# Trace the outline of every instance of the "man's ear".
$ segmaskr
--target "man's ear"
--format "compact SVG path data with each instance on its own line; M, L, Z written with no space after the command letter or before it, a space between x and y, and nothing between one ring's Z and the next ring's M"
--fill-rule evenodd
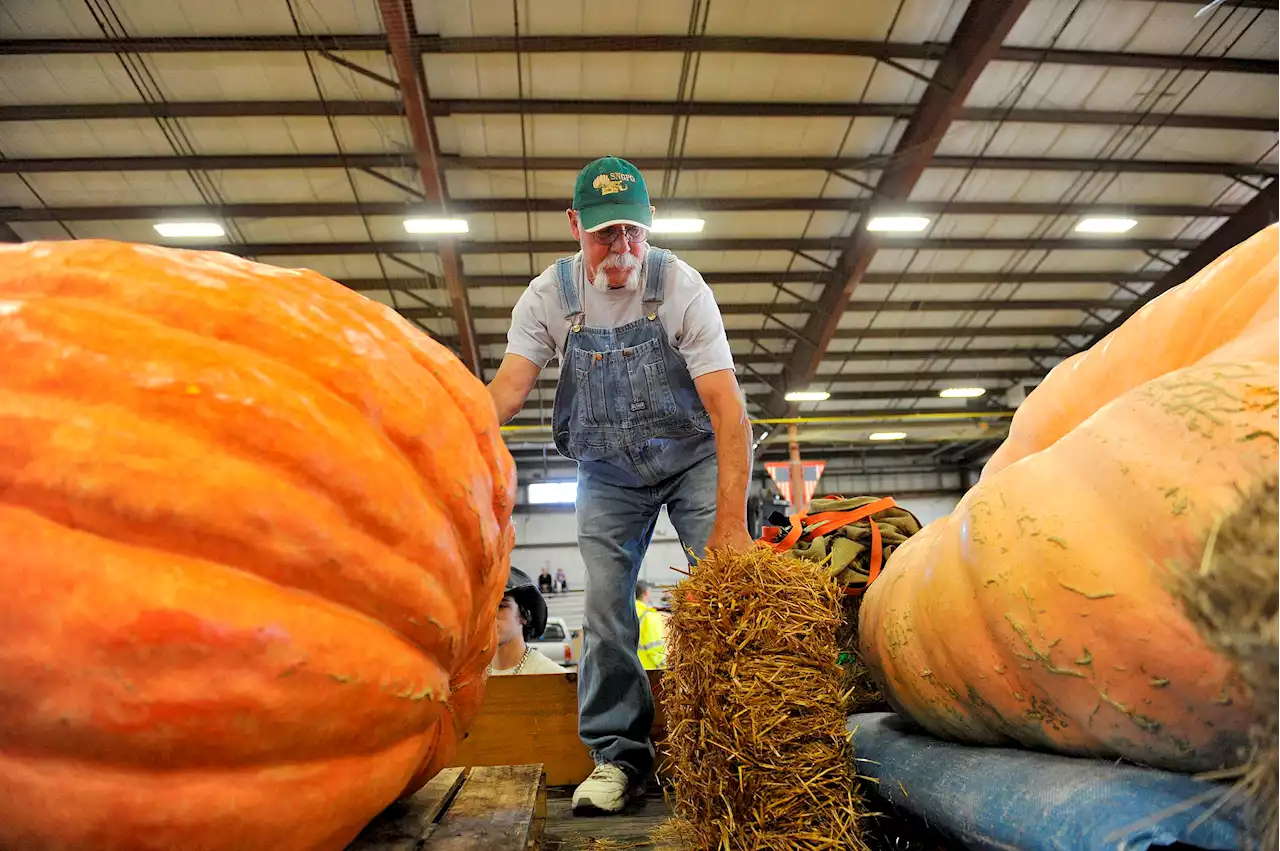
M581 241L581 232L578 218L574 210L570 208L566 210L567 215L569 219L572 236L576 240Z

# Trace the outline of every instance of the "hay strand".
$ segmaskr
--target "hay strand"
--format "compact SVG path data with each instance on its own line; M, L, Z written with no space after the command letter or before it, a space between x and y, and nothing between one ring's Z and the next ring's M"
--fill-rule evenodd
M1235 792L1244 794L1249 801L1257 848L1277 848L1277 772L1280 767L1277 718L1280 713L1280 646L1277 615L1280 604L1280 539L1280 487L1274 479L1250 494L1235 512L1215 523L1207 539L1200 569L1178 577L1175 590L1189 618L1215 648L1234 661L1239 672L1252 691L1257 714L1251 734L1251 753Z
M759 548L744 554L711 554L673 591L664 697L676 814L687 826L685 834L697 851L821 851L864 847L858 824L866 809L855 786L843 708L836 634L842 623L841 594L821 565Z

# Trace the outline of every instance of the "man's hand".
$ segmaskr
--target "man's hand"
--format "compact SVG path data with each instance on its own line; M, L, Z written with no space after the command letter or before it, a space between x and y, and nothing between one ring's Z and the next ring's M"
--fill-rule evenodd
M728 551L743 553L752 549L755 544L750 535L745 524L736 521L723 524L717 521L714 526L707 545L708 552L715 551Z

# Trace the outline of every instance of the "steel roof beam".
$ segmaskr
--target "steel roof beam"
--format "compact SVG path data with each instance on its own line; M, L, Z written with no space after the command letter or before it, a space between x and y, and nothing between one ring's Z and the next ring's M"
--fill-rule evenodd
M439 146L429 109L426 82L421 69L420 52L416 49L417 32L411 0L379 0L379 8L399 84L404 114L410 129L416 162L427 202L442 214L447 213L449 201L438 159ZM484 372L457 244L452 237L439 237L432 246L439 259L451 305L451 313L457 332L457 350L468 369L483 380Z
M1030 358L1068 358L1074 351L1067 349L1020 348L969 348L949 350L899 350L891 352L862 351L842 352L839 360L847 360L851 363L892 360L901 361L935 360L954 361ZM778 363L774 355L759 353L737 353L733 356L736 364L758 366ZM823 380L835 381L848 380L863 380L868 373L822 373ZM941 374L950 375L974 375L974 370L955 370ZM486 366L496 367L501 362L501 358L485 358ZM874 373L895 377L905 373ZM1043 371L1035 369L1035 375L1042 375Z
M977 421L975 414L982 415L984 411L953 407L886 407L872 410L852 408L840 409L825 404L822 411L811 416L820 417L859 418L855 423L829 423L833 427L866 428L886 423L901 423L904 415L925 415L930 418L918 421L922 426L940 423L960 423ZM544 425L550 430L550 420L527 408L511 421L510 425ZM989 411L993 418L1003 411ZM511 439L519 440L518 434Z
M196 216L240 218L395 216L410 215L427 202L396 201L388 202L304 202L227 204L222 206L192 205L150 205L38 207L0 207L0 221L11 222L128 220ZM895 209L903 213L970 215L1018 215L1099 214L1106 211L1152 217L1228 217L1236 213L1240 205L1151 204L1069 204L1007 201L993 202L914 202ZM830 198L701 198L664 200L654 199L658 206L678 205L693 212L751 211L803 211L816 210L862 212L870 207L870 199ZM449 204L456 213L513 213L536 212L563 213L566 203L563 199L480 198L454 199Z
M1117 271L1084 271L1023 273L929 272L900 273L896 272L868 273L862 280L868 284L919 284L942 285L993 284L1025 284L1029 285L1091 283L1146 282L1157 280L1161 273L1153 270ZM709 284L742 284L771 285L775 283L821 283L829 278L825 273L794 271L752 271L733 272L702 272L703 279ZM532 276L506 275L474 275L468 277L468 285L474 288L491 287L527 288ZM344 279L343 284L358 291L386 290L389 281L379 278ZM431 286L420 279L392 278L389 284L398 289L423 289Z
M854 313L953 311L1020 311L1043 310L1049 311L1068 310L1126 310L1132 301L1103 299L1019 299L1014 300L869 300L850 303L847 312ZM750 303L724 303L719 305L720 312L725 315L801 314L811 312L814 308L813 303L782 302L770 304ZM448 313L444 307L411 306L400 308L399 312L408 318L433 318ZM506 319L511 317L511 310L504 307L480 307L472 306L472 316L478 319Z
M880 340L950 338L1051 337L1085 337L1096 333L1102 325L1080 326L1055 324L1051 325L984 326L914 326L899 328L838 328L832 338L843 340ZM729 329L729 340L741 339L748 335L755 340L787 340L792 338L770 327L755 330ZM498 334L478 334L479 345L504 345L507 340L506 333ZM885 351L880 353L885 360L908 356L905 352ZM839 361L845 353L833 350L829 357L834 361ZM452 344L457 338L443 333L439 339Z
M1016 381L1043 378L1045 370L1034 369L1012 370L974 370L954 369L950 370L871 372L831 374L823 377L830 383L942 381L965 379L976 381ZM544 390L552 388L557 384L554 378L539 379L537 386ZM754 386L761 382L747 375L741 380L745 386ZM836 394L845 391L831 391L836 399ZM735 361L741 360L735 356Z
M288 154L38 158L0 160L0 173L273 170L317 168L414 168L415 164L412 153L384 153L318 154ZM1004 157L974 157L934 156L929 168L1027 171L1188 174L1275 176L1278 170L1276 164L1187 161ZM806 157L692 157L680 159L681 170L783 171L802 170L825 171L852 171L880 170L891 160L891 156L854 158ZM526 166L533 171L557 170L576 172L582 165L580 158L530 158L527 162L518 157L439 155L440 166L447 170L523 170ZM644 171L667 170L675 166L675 160L658 157L634 157L633 162Z
M937 60L945 53L946 43L911 43L811 38L743 36L695 36L668 34L664 35L585 35L420 37L417 47L425 54L656 52L727 53L864 57L886 60ZM384 51L376 36L316 34L301 36L278 35L266 36L150 37L120 39L7 39L0 42L0 55L98 54L109 53L194 53L320 51ZM1105 67L1127 67L1263 74L1277 74L1275 62L1248 58L1184 56L1144 52L1093 51L1004 45L998 50L994 61L1028 62Z
M818 117L910 119L919 105L848 102L696 102L607 100L459 99L431 101L426 107L433 116L478 115L634 115L725 117ZM402 116L400 101L353 100L239 100L192 102L57 104L24 104L0 106L0 122L79 120L174 118L361 116ZM957 107L952 119L961 121L1118 126L1150 126L1275 133L1275 119L1248 116L1063 109L1007 109L995 107Z
M445 240L433 239L418 241L333 242L303 242L209 245L204 247L242 255L259 256L305 256L382 253L437 253L439 244L454 243L462 254L559 254L573 251L577 244L566 240L527 241ZM1132 250L1187 251L1199 244L1195 240L1139 238L949 238L901 237L882 240L880 246L890 249L949 251L999 251L1022 250L1065 251L1087 250L1114 251ZM663 239L664 246L680 251L834 251L846 244L845 238L694 238Z
M1276 221L1278 217L1277 181L1273 180L1244 205L1239 212L1224 223L1157 280L1155 284L1129 305L1126 311L1097 331L1094 337L1080 349L1086 348L1118 327L1146 303L1187 280L1228 250Z
M893 163L882 172L875 188L876 203L887 206L907 201L952 123L965 115L964 100L1028 4L1028 0L971 0L934 72L933 81L922 96L896 146ZM811 314L801 335L810 342L798 344L784 369L786 388L803 388L813 379L832 339L838 336L841 317L874 257L879 241L859 226L847 240L837 265L843 274L825 285L819 300L820 309ZM768 400L768 409L780 412L789 407L780 393ZM886 245L902 246L900 242L885 240Z

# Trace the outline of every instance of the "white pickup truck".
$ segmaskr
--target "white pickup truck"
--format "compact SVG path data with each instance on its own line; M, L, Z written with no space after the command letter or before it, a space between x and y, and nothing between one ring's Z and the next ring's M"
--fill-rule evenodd
M574 655L573 647L566 621L562 618L551 617L547 621L546 627L541 637L536 640L527 642L528 646L535 648L554 662L568 668L576 668L577 660Z

